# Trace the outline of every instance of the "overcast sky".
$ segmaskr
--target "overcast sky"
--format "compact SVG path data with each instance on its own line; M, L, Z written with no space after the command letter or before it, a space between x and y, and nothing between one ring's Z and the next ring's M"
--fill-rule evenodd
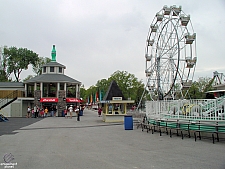
M27 48L39 54L39 56L51 58L51 53L52 45L55 44L57 53L56 61L66 66L65 74L81 82L87 88L92 85L96 85L97 80L108 78L117 70L126 71L134 75L139 79L145 81L145 51L146 43L149 27L154 18L156 13L162 9L164 5L171 6L173 5L182 6L182 10L187 14L190 14L193 27L197 35L197 54L198 60L195 75L195 79L202 77L212 77L214 70L225 74L225 57L224 53L225 49L225 0L187 0L189 1L178 0L76 0L0 0L0 46L13 46ZM22 73L21 80L30 74L34 74L30 69Z

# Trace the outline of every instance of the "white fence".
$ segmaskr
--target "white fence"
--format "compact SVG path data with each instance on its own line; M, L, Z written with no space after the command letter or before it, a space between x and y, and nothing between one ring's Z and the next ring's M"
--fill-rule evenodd
M146 104L146 114L148 117L161 118L172 118L187 119L218 120L225 120L225 115L224 111L225 103L225 98L224 96L219 98L210 100L172 100L164 101L166 100L158 101L147 101Z

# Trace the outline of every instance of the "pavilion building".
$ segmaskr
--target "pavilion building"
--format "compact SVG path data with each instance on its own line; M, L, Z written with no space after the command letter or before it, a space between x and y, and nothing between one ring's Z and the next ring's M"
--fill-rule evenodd
M14 101L7 105L0 105L0 108L11 106L15 100L18 104L18 100L29 100L25 102L21 102L20 108L21 112L16 115L20 117L24 116L24 110L26 110L28 106L33 107L36 105L42 108L49 107L47 108L54 107L57 109L57 116L62 116L62 112L66 109L68 105L72 105L76 106L80 104L80 90L81 82L74 79L64 74L67 67L57 62L56 61L56 53L55 46L54 44L51 53L52 57L52 61L42 66L42 74L40 75L25 81L25 82L19 84L20 88L23 86L22 93L23 97L21 99L21 91L19 97L15 96L11 99ZM8 117L14 117L13 113ZM14 89L18 91L17 87ZM13 88L10 89L13 91Z

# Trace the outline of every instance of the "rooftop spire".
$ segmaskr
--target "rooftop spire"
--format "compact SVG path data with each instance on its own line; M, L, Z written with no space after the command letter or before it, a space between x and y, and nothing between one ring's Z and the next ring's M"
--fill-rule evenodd
M56 54L55 45L53 45L52 52L51 51L52 61L56 61Z

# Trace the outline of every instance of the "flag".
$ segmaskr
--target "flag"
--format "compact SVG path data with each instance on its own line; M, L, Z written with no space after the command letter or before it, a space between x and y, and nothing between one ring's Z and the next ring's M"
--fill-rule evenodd
M102 94L100 89L99 94L99 100L102 101Z
M96 101L96 97L94 92L93 97L93 103L97 102Z
M97 92L96 90L96 100L98 103L99 99L98 90Z
M90 99L90 103L94 102L93 101L92 95L91 93Z
M102 101L103 99L103 91L100 90L99 93L99 100Z

